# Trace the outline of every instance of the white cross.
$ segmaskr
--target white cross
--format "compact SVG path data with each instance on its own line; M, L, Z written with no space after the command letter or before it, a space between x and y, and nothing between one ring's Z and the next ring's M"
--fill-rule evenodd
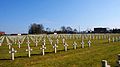
M84 48L84 41L82 40L81 44L81 48Z
M45 43L46 42L44 38L43 42Z
M91 35L89 37L91 40Z
M57 38L56 42L58 45L59 40Z
M104 39L106 39L106 35L104 35Z
M116 41L118 41L118 38L116 36Z
M9 50L10 48L11 50L12 43L8 43Z
M101 36L99 34L99 39L101 39Z
M38 45L38 41L36 39L35 43L36 47Z
M28 55L30 58L31 54L32 49L31 49L29 45L28 49L25 50L28 51Z
M21 44L20 40L18 43L18 47L20 48Z
M114 43L115 39L115 38L113 37L112 39Z
M43 41L43 45L45 45L45 38Z
M14 38L14 42L16 45L16 38Z
M88 43L88 47L92 46L91 45L91 41L89 39Z
M11 53L11 59L14 60L14 53L18 52L16 50L15 51L13 47L10 52L9 50L9 53Z
M45 45L42 45L42 48L39 48L43 50L42 51L43 55L45 55L45 49L46 49Z
M77 43L75 41L73 44L73 48L76 49Z
M65 43L65 39L63 37L62 43L63 41L63 45Z
M59 47L55 44L53 47L56 54L57 50L56 48Z
M64 48L66 52L67 50L67 48L68 44L66 43L64 43Z
M120 67L120 54L118 54L118 67Z
M92 39L94 39L94 35L93 34Z
M30 43L28 39L27 43L28 47L30 47Z
M102 60L102 67L110 67L110 65L108 65L106 60Z
M110 36L108 40L110 44L110 39L111 41Z
M50 42L52 46L53 41L51 39Z

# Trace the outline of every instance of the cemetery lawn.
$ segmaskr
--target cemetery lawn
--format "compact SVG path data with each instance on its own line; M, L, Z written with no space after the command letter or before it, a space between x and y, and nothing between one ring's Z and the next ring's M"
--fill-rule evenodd
M92 43L90 48L86 46L85 48L81 48L80 43L82 41L77 41L77 43L79 43L76 50L74 49L73 49L71 40L69 40L68 45L69 45L68 47L68 51L65 52L64 49L63 45L61 45L61 42L58 46L56 55L54 52L54 50L50 44L46 45L47 49L45 50L45 54L43 57L41 51L43 50L39 50L40 48L40 44L39 47L34 47L32 44L31 47L33 49L32 54L30 58L27 55L26 49L25 45L27 44L23 44L21 48L19 48L16 46L14 46L17 51L17 53L15 53L15 59L13 62L11 59L11 55L9 53L8 46L4 45L6 46L1 46L0 49L0 67L101 67L101 60L106 60L109 62L107 63L111 65L111 67L115 67L117 59L117 54L119 54L120 52L120 42L114 42L108 43L107 40L92 40Z

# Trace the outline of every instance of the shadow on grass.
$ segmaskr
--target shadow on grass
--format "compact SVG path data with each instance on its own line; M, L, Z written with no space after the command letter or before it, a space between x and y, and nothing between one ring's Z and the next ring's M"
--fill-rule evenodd
M39 54L31 54L31 56L35 56L42 55L41 53Z
M17 58L27 58L29 56L16 56L18 57L14 57Z
M12 60L10 59L0 59L1 60Z

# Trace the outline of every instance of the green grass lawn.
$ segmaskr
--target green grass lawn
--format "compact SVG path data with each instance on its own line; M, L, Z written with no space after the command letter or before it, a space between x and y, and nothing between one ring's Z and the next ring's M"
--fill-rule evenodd
M65 41L69 44L68 49L67 53L66 51L65 53L64 48L62 43L62 39L60 37L58 46L57 51L56 55L52 46L50 43L46 37L46 47L45 54L46 55L42 56L42 50L40 50L41 45L41 41L38 45L38 47L35 47L35 45L30 39L31 44L30 45L33 50L30 58L27 56L27 52L25 50L27 49L27 45L25 41L21 46L21 48L18 48L18 45L14 44L14 46L13 46L17 52L16 54L15 52L15 59L13 62L11 59L11 55L9 54L8 45L7 47L6 42L5 40L3 44L0 48L0 67L101 67L101 60L107 60L111 67L115 67L117 64L116 65L117 58L117 54L119 54L120 52L120 42L114 42L108 43L108 41L109 40L105 39L95 40L97 39L91 40L92 42L90 49L87 45L87 41L89 40L84 40L85 44L85 48L81 48L80 41L81 43L81 39L69 39ZM72 45L74 41L76 41L78 45L77 44L77 49L75 50ZM54 42L56 39L53 38Z

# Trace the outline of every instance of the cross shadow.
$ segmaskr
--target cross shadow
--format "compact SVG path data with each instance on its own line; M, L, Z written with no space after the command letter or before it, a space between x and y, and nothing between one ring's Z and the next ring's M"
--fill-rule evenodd
M0 59L1 60L12 60L10 59Z
M31 54L31 56L43 55L40 53L38 54Z
M18 56L14 58L27 58L29 56L25 55L27 56Z

